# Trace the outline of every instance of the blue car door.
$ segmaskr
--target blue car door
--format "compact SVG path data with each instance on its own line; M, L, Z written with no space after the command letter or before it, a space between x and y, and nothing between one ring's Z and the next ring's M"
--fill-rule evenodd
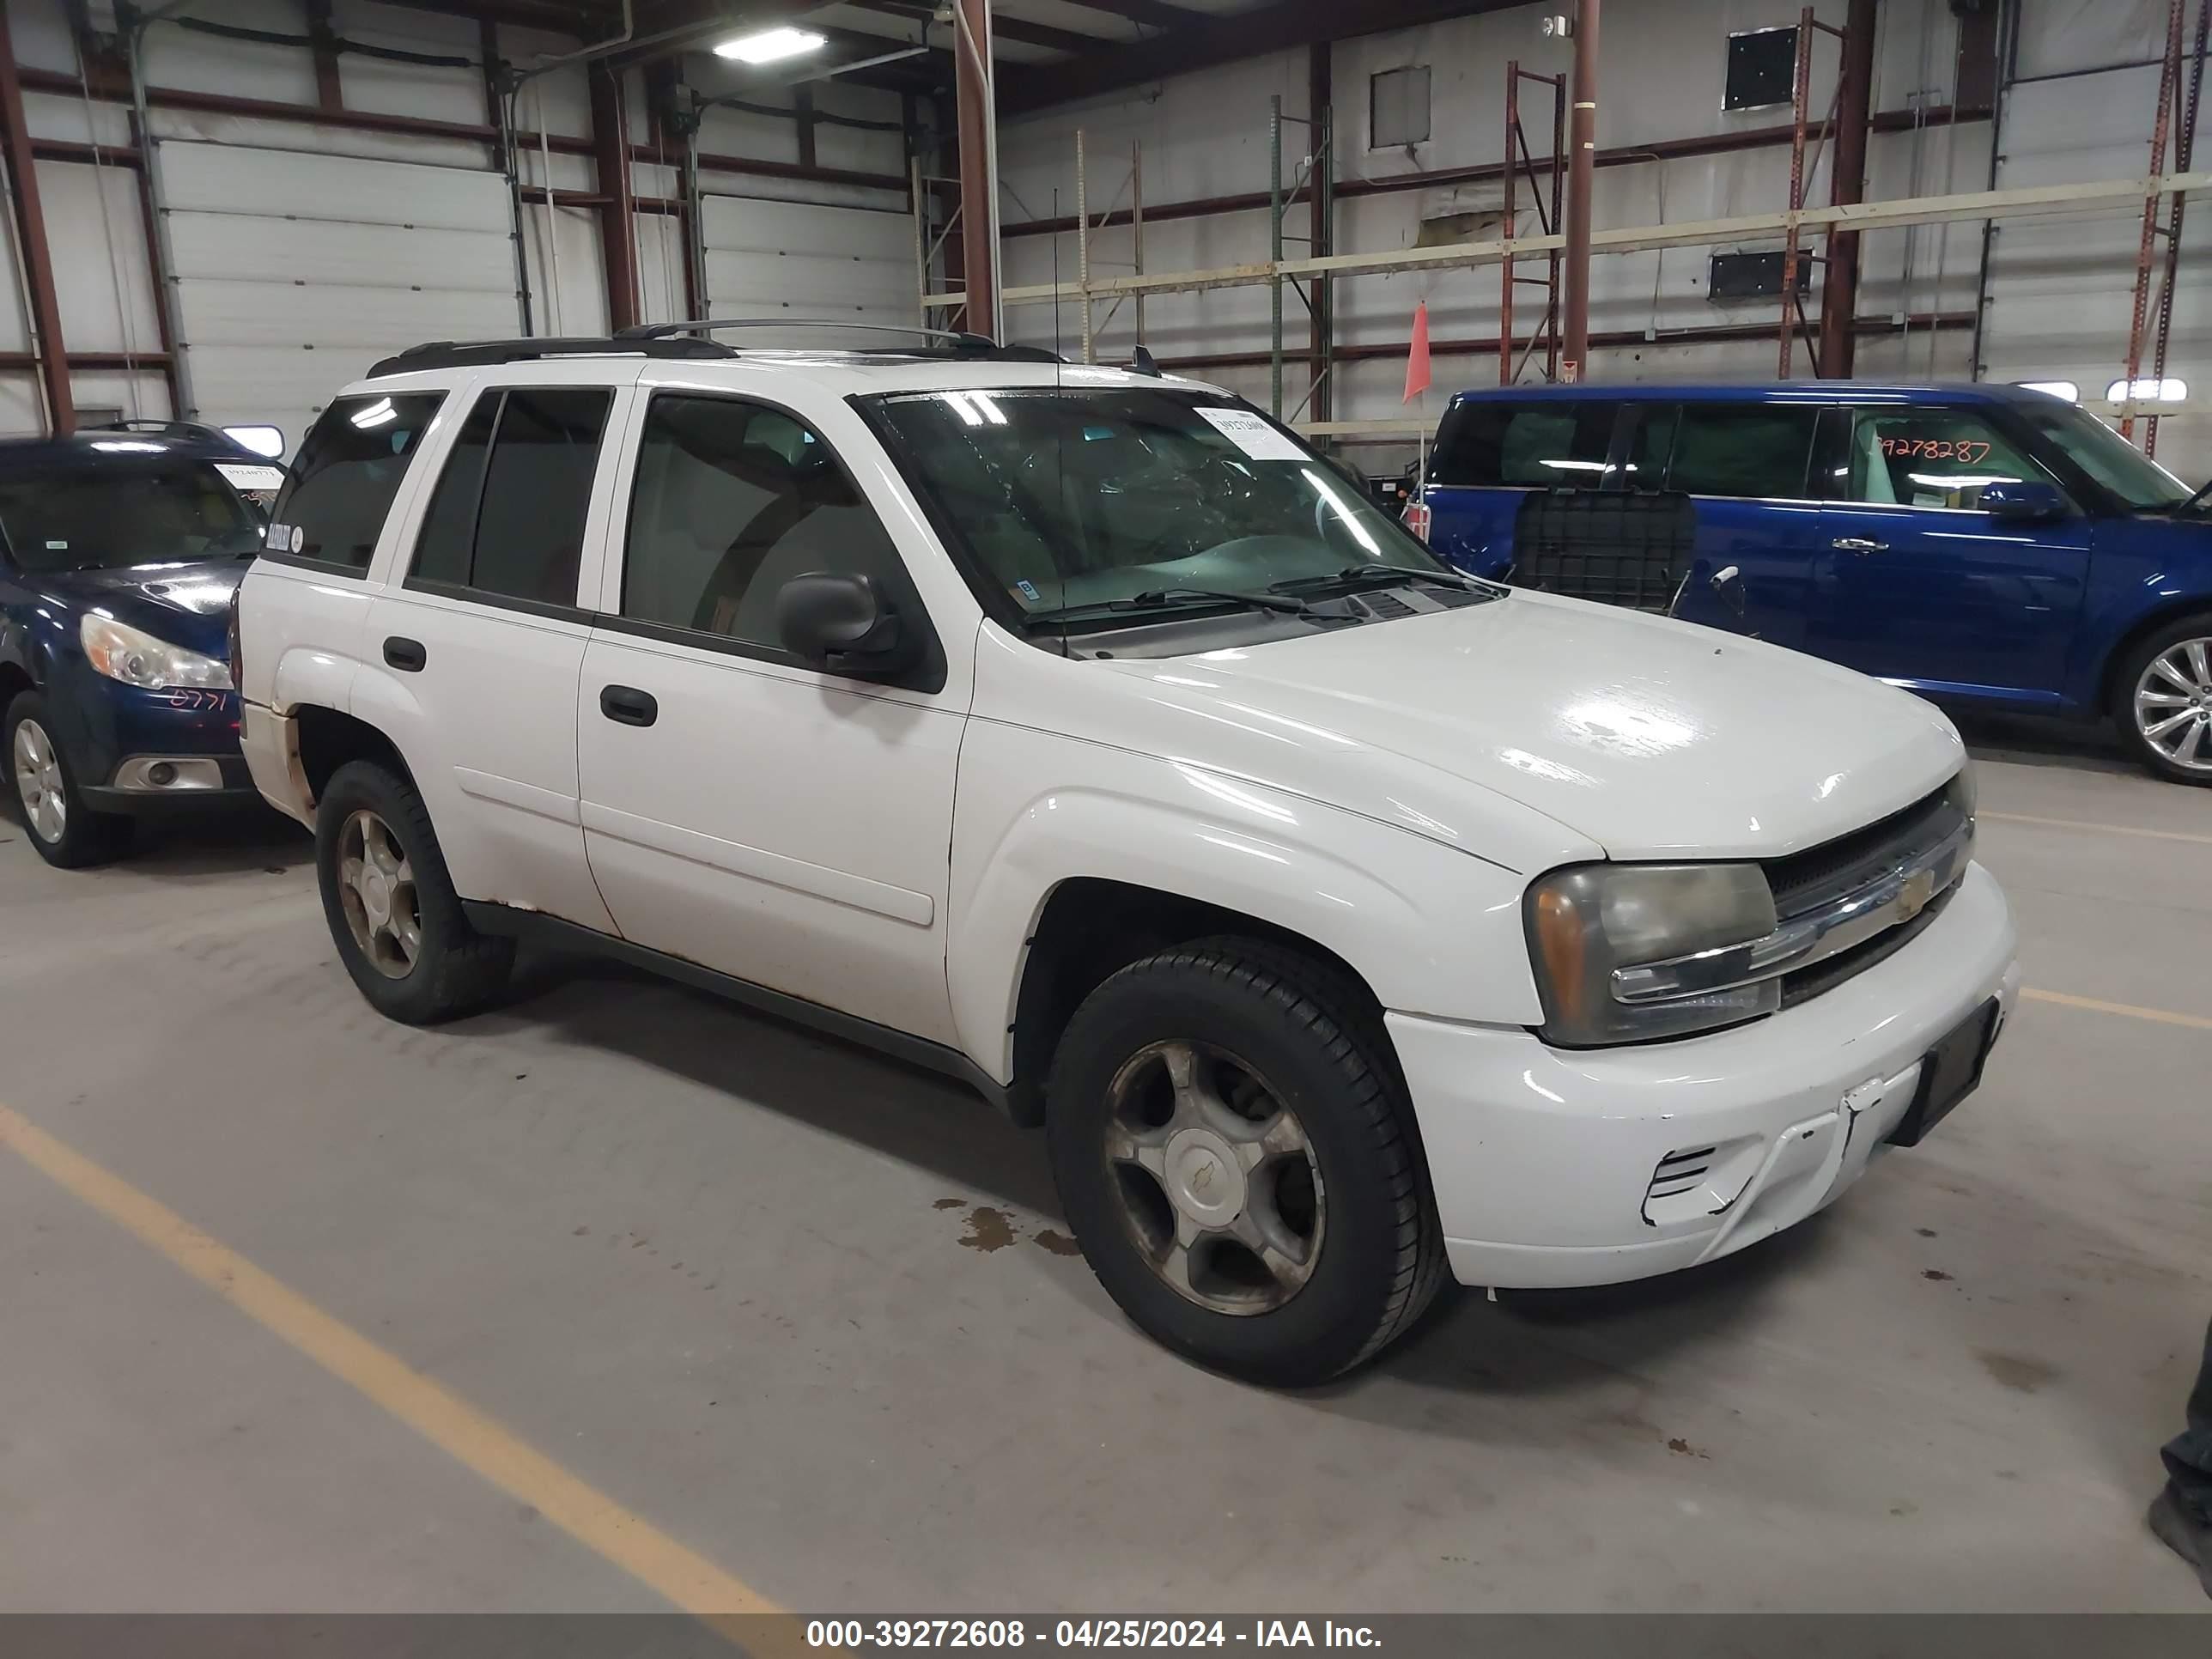
M1631 488L1654 487L1662 474L1668 491L1690 496L1694 519L1692 551L1676 614L1683 619L1756 636L1784 647L1802 647L1806 594L1820 543L1820 510L1807 479L1820 408L1813 404L1748 400L1645 406L1626 450ZM1732 566L1740 572L1745 611L1740 621L1711 587L1713 577Z
M1978 505L1982 489L1996 483L2058 483L1984 409L1966 405L1893 406L1832 410L1822 430L1822 461L1831 498L1821 511L1821 547L1806 604L1803 647L1813 653L1922 692L2032 705L2057 702L2088 574L2092 523L2076 512L2039 523L2000 520Z

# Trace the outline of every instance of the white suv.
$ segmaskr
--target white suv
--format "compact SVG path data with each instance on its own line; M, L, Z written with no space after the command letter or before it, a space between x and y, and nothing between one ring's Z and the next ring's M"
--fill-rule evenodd
M1632 1279L1715 1259L1808 1217L1971 1091L2018 985L2008 904L1972 854L1972 780L1957 733L1928 703L1813 659L1689 625L1476 582L1450 571L1285 429L1217 388L958 339L894 351L770 353L716 343L690 333L419 348L337 398L305 444L237 615L245 750L261 791L316 831L324 907L342 960L374 1006L410 1023L465 1014L498 993L519 938L586 945L964 1079L1045 1132L1066 1215L1102 1283L1139 1326L1181 1352L1253 1379L1306 1383L1355 1364L1411 1326L1440 1282L1550 1287Z

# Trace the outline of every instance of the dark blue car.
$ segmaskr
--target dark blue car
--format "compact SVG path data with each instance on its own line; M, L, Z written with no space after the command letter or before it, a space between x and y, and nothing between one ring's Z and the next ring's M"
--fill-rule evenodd
M149 813L210 807L256 797L239 750L239 708L226 663L229 600L264 535L265 507L283 470L212 428L150 424L81 432L65 439L0 443L0 737L10 790L38 852L55 866L79 866L113 857L127 848L134 819Z
M1480 575L1679 615L1811 653L1942 701L2094 719L2110 712L2131 749L2156 773L2179 781L2212 785L2212 511L2203 499L2074 404L2020 387L1802 382L1751 386L1587 386L1485 389L1455 395L1444 415L1422 494L1431 544L1449 561Z

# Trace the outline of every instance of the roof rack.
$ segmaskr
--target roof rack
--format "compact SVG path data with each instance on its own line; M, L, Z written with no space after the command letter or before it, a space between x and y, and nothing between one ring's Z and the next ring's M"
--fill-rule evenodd
M735 355L731 349L705 340L685 338L654 339L609 337L548 337L471 342L435 341L416 345L375 363L369 371L370 378L422 370L478 367L575 356L637 356L678 359L726 358Z
M204 423L172 420L149 419L125 419L83 428L87 431L131 432L216 441L235 446L235 441L220 428Z
M568 357L624 356L672 359L729 359L739 355L738 348L702 337L708 333L731 330L771 329L840 329L919 337L935 343L920 346L879 346L866 349L951 360L1053 363L1064 361L1053 352L1029 345L1001 345L981 335L932 328L830 319L696 319L639 325L605 337L552 337L471 342L435 341L416 345L373 365L369 378L424 370L481 367Z
M987 358L998 361L1054 362L1064 361L1055 354L1037 347L1002 344L982 334L918 325L895 325L834 319L754 318L750 319L707 319L637 325L618 331L617 340L657 341L736 330L842 330L923 338L944 343L919 350L931 356ZM875 349L917 356L916 349L884 346Z

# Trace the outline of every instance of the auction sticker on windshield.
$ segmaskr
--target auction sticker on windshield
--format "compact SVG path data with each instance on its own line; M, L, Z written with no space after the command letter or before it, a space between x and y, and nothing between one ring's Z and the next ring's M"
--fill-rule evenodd
M1255 412L1231 409L1201 407L1194 411L1224 435L1248 457L1257 460L1307 461L1310 458L1296 443Z

